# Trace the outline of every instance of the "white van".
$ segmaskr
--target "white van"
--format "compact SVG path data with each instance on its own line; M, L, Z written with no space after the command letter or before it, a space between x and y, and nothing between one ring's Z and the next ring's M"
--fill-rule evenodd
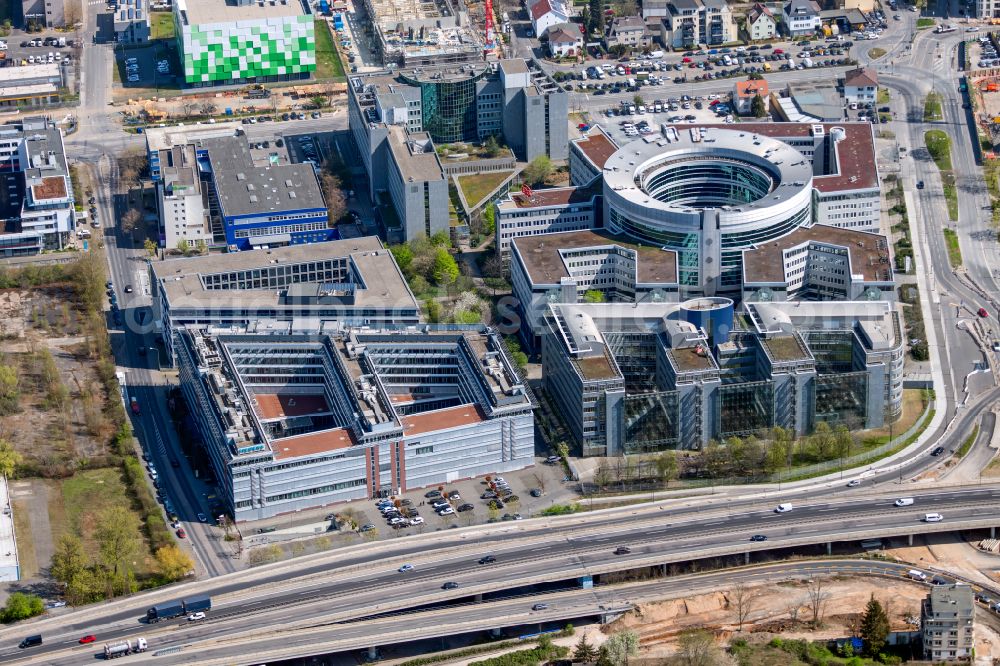
M914 498L899 498L894 502L894 506L899 507L909 506L914 504Z
M939 513L926 513L924 519L924 521L929 523L934 522L941 522L943 519L943 515Z
M912 569L907 572L907 577L914 580L923 581L927 581L927 575L918 570Z
M793 505L790 503L782 503L777 506L774 511L777 513L782 513L789 512L793 510Z

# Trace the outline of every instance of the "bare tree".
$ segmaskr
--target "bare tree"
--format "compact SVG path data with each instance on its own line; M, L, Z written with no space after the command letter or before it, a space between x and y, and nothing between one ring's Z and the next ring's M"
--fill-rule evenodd
M825 589L822 579L815 578L809 581L807 589L808 601L808 607L811 614L811 621L814 627L819 627L822 623L826 605L830 595Z
M797 623L800 611L802 607L802 601L798 601L789 604L786 608L786 611L791 621Z
M135 228L141 218L141 214L136 208L129 208L122 217L121 222L122 230L130 234Z
M211 102L206 102L200 105L200 112L204 115L210 116L215 114L217 110L217 106Z
M64 7L64 18L66 26L69 27L75 26L81 22L82 13L81 4L81 0L66 0Z
M190 118L194 113L198 105L193 101L187 100L182 103L181 107L184 118Z
M727 601L729 605L735 613L738 625L738 631L742 632L744 623L747 622L750 614L754 609L757 598L757 593L741 581L736 583L730 590L727 596Z
M347 212L347 204L340 179L334 174L325 168L320 175L320 183L328 211L328 220L331 227L335 225Z
M544 494L545 490L545 486L546 486L544 477L540 474L534 473L532 477L534 479L536 487Z

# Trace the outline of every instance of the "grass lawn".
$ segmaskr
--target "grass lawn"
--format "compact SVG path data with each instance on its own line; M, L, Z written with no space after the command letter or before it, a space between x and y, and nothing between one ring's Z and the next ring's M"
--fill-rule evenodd
M80 536L88 553L95 558L99 556L99 549L93 538L97 517L103 509L117 505L122 505L132 510L132 503L122 478L120 470L116 468L101 468L78 472L62 482L61 488L65 517L65 528ZM136 574L148 573L152 568L148 557L140 556L137 561Z
M881 48L875 47L868 50L868 56L872 59L876 59L880 58L888 52L886 50Z
M890 94L888 88L879 88L877 94L877 104L881 105L890 103Z
M511 175L509 171L499 171L472 175L460 176L456 179L465 196L466 201L470 206L474 206L487 196L505 180Z
M346 75L339 53L335 47L328 23L324 20L315 20L316 56L317 63L316 78L322 80L337 78L342 78Z
M175 33L174 31L173 12L150 12L150 20L151 40L169 39L173 39Z
M955 184L954 174L949 171L941 173L942 179L943 192L946 202L950 221L958 221L958 207L957 190Z
M959 244L959 240L955 231L950 229L943 230L948 253L949 262L954 269L962 265L962 256Z
M929 122L942 120L943 118L941 106L941 96L935 92L930 92L925 99L923 122Z
M13 500L12 505L17 545L17 551L20 569L21 578L30 578L36 575L39 569L31 528L29 502L20 500Z
M956 457L961 458L968 453L978 436L979 432L979 426L977 423L971 432L956 452Z
M933 27L935 24L935 20L932 18L923 17L917 19L916 27L919 29L923 29Z
M950 171L952 167L950 152L950 139L946 133L940 130L930 130L925 133L925 144L933 159L938 168L943 171Z

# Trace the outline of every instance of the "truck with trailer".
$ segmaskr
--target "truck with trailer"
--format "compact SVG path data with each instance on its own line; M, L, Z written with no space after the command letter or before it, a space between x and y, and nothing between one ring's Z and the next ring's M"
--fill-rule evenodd
M118 641L113 643L105 644L104 649L104 655L105 659L112 659L132 654L145 652L148 648L146 639L142 637L138 637L134 642L127 640Z
M146 616L147 622L153 623L166 619L170 619L182 616L190 613L202 611L207 611L211 609L211 598L206 595L198 595L186 599L163 603L147 609Z

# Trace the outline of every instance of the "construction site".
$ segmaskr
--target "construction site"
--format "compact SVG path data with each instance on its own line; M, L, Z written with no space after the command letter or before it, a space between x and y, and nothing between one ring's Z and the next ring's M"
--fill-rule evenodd
M489 0L485 3L460 0L364 0L364 6L374 28L372 38L374 49L384 65L397 65L401 67L424 66L478 62L485 58L500 57L496 50L493 9Z

